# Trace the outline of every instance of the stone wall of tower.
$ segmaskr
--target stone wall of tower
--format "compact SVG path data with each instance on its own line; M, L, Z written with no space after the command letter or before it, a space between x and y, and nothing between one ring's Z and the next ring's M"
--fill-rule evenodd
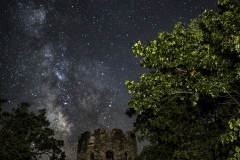
M122 130L120 129L114 129L110 132L106 132L103 128L95 130L93 134L87 131L81 134L81 135L78 140L78 147L77 160L110 160L111 158L107 159L108 156L105 154L108 152L112 153L113 157L114 160L127 160L134 159L137 155L137 144L135 134L134 134L130 131L129 131L124 134Z

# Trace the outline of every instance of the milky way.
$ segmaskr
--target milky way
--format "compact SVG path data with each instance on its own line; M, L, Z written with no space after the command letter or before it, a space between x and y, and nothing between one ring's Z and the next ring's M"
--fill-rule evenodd
M109 130L113 128L120 128L124 131L132 129L134 119L131 119L124 114L124 110L128 107L127 102L131 98L124 84L125 80L138 80L139 74L148 71L139 67L139 59L134 57L131 48L134 43L140 39L146 42L157 38L158 32L165 31L171 31L175 23L180 21L187 25L192 18L196 18L204 9L211 8L216 10L216 1L201 0L197 1L189 0L108 0L80 0L72 1L48 0L44 1L34 0L18 0L14 1L8 0L0 2L1 13L0 32L0 54L1 88L1 98L7 98L8 102L5 106L13 107L23 101L27 101L32 104L31 110L36 111L42 108L47 108L47 118L51 121L51 126L55 131L56 137L65 141L65 148L67 155L67 160L76 159L76 154L77 138L84 131L92 131L100 127Z

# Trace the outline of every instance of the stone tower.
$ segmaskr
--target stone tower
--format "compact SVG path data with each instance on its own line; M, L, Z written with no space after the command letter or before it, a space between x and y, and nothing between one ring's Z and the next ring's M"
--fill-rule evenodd
M106 132L105 129L100 128L100 129L95 130L93 135L87 131L81 134L81 135L78 140L78 147L77 160L129 160L134 159L137 155L137 144L135 134L134 134L130 131L129 131L124 134L122 130L120 129L114 129L110 132Z

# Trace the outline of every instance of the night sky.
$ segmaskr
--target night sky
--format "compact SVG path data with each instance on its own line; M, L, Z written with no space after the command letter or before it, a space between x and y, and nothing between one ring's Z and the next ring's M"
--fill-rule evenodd
M196 18L206 9L213 9L217 11L217 0L0 0L0 85L0 97L9 99L4 108L17 106L21 101L28 101L31 105L31 110L36 111L42 108L47 108L47 118L51 121L51 126L55 131L56 137L65 141L65 150L69 160L76 159L77 138L85 131L93 131L98 128L104 128L109 131L113 128L121 128L124 132L132 129L134 120L124 114L128 101L131 97L124 83L128 80L139 80L140 74L149 71L140 67L138 58L132 53L131 48L136 41L140 40L144 43L157 38L159 32L172 30L175 23L181 21L187 26L192 18Z

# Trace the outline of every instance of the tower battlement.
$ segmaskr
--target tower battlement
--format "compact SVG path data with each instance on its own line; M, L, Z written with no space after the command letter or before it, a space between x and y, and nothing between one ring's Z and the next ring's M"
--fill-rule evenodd
M87 131L81 134L81 135L78 139L78 149L77 160L129 160L135 158L137 155L137 145L136 138L135 134L128 130L125 134L121 129L114 129L113 128L111 132L106 132L106 130L102 128L98 128L100 129L95 130L93 134L90 133L92 132Z

